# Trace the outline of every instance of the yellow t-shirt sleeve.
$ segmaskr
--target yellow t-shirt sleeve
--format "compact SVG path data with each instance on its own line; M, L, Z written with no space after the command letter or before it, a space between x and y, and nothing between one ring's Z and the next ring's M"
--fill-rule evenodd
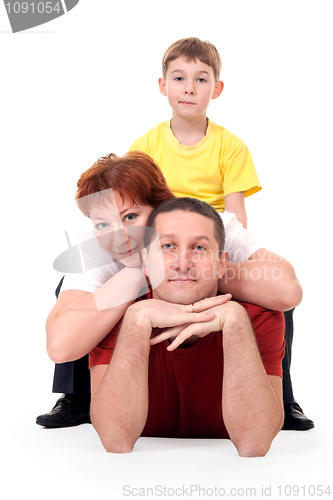
M138 150L140 150L138 146L136 141L135 140L131 146L130 145L129 151Z
M249 196L261 190L261 185L258 178L250 152L244 143L235 135L225 131L222 147L222 154L221 169L224 192L224 196L237 192L244 192L245 197Z
M134 141L129 150L130 151L141 151L149 155L149 150L147 142L141 138L140 138L135 141Z

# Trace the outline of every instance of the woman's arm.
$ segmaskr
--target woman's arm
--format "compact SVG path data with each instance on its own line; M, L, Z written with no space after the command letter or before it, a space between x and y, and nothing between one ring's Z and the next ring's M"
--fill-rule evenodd
M141 268L124 268L99 288L97 292L91 293L79 290L69 290L62 292L47 318L46 326L47 342L47 352L52 361L59 363L71 361L81 358L88 353L102 341L121 318L129 306L134 302L142 288L147 286L147 282ZM117 302L113 301L112 297L117 297ZM112 303L118 304L111 308Z
M266 308L279 311L286 311L298 305L302 299L302 288L296 276L293 266L285 259L265 249L260 249L253 254L246 262L228 262L226 273L219 281L219 291L222 293L231 293L235 300L243 301L253 303Z

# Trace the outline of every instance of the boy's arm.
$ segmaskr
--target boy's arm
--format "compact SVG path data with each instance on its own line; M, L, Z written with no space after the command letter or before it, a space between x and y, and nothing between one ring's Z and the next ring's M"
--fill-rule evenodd
M265 249L260 249L253 254L246 262L228 262L226 273L219 281L219 291L222 293L231 293L234 299L255 304L270 309L280 311L286 311L298 305L302 299L302 288L297 278L293 266L285 259Z
M244 192L236 192L226 195L225 200L225 211L235 214L238 220L243 226L247 230L247 216L245 206L245 201Z

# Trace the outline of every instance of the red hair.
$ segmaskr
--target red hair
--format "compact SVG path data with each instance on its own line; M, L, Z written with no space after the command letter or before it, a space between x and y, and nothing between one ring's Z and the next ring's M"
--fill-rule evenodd
M163 201L175 197L167 185L164 177L158 165L146 154L140 151L131 151L120 157L112 153L99 159L94 165L82 174L79 179L77 185L78 190L75 197L79 208L88 218L92 205L95 205L98 197L87 196L95 193L100 193L110 188L119 193L122 199L126 198L134 204L148 205L155 208Z

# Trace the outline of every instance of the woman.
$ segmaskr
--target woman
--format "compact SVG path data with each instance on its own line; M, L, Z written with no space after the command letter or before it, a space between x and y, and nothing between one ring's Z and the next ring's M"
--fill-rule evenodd
M47 336L47 350L51 359L59 364L80 358L92 350L109 332L122 316L131 302L136 299L141 288L148 286L138 262L133 267L133 257L118 254L125 242L119 240L125 228L145 226L149 215L153 208L163 201L174 196L167 186L161 172L155 163L143 153L132 152L121 158L111 154L98 160L92 167L82 174L78 182L76 197L78 206L85 216L91 218L96 238L100 239L103 249L103 236L111 235L111 244L107 250L114 260L105 265L107 259L96 255L91 256L88 248L85 258L90 260L90 269L85 273L66 275L62 286L60 295L47 320L46 328ZM113 303L110 294L125 298L129 291L128 286L129 280L132 284L130 298L113 308L106 308L104 302ZM91 264L91 258L96 259L96 266Z

